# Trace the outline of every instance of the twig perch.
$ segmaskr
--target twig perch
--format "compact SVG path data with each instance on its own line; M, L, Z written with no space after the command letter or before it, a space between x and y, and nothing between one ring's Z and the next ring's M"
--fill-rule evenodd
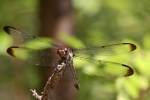
M29 90L33 93L32 94L36 99L41 100L43 100L41 98L43 97L37 93L35 89L31 89Z
M49 90L54 88L58 83L58 82L62 76L62 75L64 68L65 70L66 64L62 62L61 64L57 65L57 67L54 71L53 73L49 78L46 84L42 93L41 94L43 95L39 95L36 91L37 90L33 89L29 90L33 93L32 94L36 99L41 100L50 100L48 94L49 96L48 92L49 94Z

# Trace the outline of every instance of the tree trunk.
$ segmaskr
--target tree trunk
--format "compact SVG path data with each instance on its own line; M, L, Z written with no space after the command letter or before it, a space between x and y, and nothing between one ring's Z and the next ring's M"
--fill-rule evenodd
M73 10L71 2L71 0L40 0L39 6L40 6L39 12L40 24L40 35L43 36L47 36L56 40L56 39L59 40L60 33L63 32L70 34L73 33L73 29L74 25L73 20ZM48 98L48 100L52 100L51 98L53 98L53 100L71 100L75 100L76 93L76 89L74 87L72 81L74 80L69 76L71 76L71 72L67 68L64 75L62 79L62 81L60 81L58 86L55 91L49 90L47 91L53 92L54 95L51 95L54 97ZM52 67L48 70L43 71L42 74L44 85L48 79L49 76L51 75L54 68L51 66ZM52 60L48 61L51 62L52 62ZM51 57L54 58L56 57ZM55 59L54 61L56 61Z

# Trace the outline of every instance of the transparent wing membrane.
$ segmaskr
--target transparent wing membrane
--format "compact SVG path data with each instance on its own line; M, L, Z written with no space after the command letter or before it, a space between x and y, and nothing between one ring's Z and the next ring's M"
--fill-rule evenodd
M49 67L51 63L51 59L50 59L53 55L54 57L54 54L49 52L51 51L50 49L40 50L36 50L24 47L14 46L12 46L7 49L7 53L11 56L22 60L28 63L29 64L38 66L47 68Z
M81 68L82 68L83 72L89 75L103 77L107 78L111 77L113 78L118 77L129 76L133 75L134 71L131 66L124 64L115 62L100 60L92 59L80 58L81 61L82 61ZM81 63L80 61L78 61L80 60L75 58L74 60L74 64L77 66L79 66L78 63Z
M118 43L114 44L111 44L99 46L95 46L81 49L76 49L74 50L75 56L81 56L85 55L83 56L87 55L92 56L99 55L103 56L107 55L111 55L122 54L134 51L136 49L136 45L131 43Z
M18 29L11 26L6 26L2 28L4 29L4 31L10 35L11 35L14 41L15 46L16 45L19 45L29 40L36 38L37 37L32 34L29 34L22 32Z
M112 76L116 77L121 76L128 76L132 75L134 71L133 71L132 67L128 66L129 65L114 62L101 60L90 58L89 56L87 57L83 56L85 57L83 57L78 56L74 58L74 62L76 63L76 59L80 59L82 63L85 62L86 62L86 64L84 68L87 74L92 74L98 76L104 76L109 77L109 76L113 77ZM30 63L36 65L47 67L48 67L50 60L47 58L50 58L52 56L51 53L46 52L46 53L42 51L42 52L35 50L29 49L29 48L14 46L11 47L7 49L7 53L12 56L20 59L26 60ZM74 70L72 67L70 70ZM75 72L72 73L75 75ZM73 77L76 78L76 76ZM40 63L39 61L40 59Z
M103 69L104 73L109 74L107 75L111 75L111 74L115 76L129 76L133 74L134 72L132 68L133 67L131 67L128 65L114 62L108 61L98 60L98 62L97 66L101 69Z
M136 49L136 45L131 43L115 43L117 44L112 44L97 46L93 46L85 48L79 49L73 49L74 57L75 58L74 60L75 64L76 62L78 63L79 59L81 62L79 63L83 63L85 62L87 63L82 66L86 66L83 68L85 73L98 76L106 76L110 77L115 76L115 77L120 76L129 76L133 74L134 73L133 69L129 66L128 65L119 63L96 59L95 60L96 56L101 56L121 54L134 51ZM7 49L7 53L13 57L15 57L21 59L26 60L30 63L37 65L46 67L50 66L51 63L50 58L57 54L58 53L55 54L50 51L51 50L54 48L60 48L56 46L58 45L53 43L55 43L56 42L48 38L43 38L45 37L39 38L29 34L23 33L17 29L13 27L9 26L5 26L4 29L4 31L11 35L14 38L16 46L12 46ZM77 84L75 73L76 75L76 73L73 67L73 65L70 69L70 71L72 71L75 83ZM79 87L77 86L76 86L77 88ZM78 62L77 60L78 58Z
M133 68L125 64L119 63L103 60L101 60L107 56L105 55L115 55L116 58L117 54L122 54L134 51L136 49L136 45L131 43L117 43L115 44L111 44L99 46L91 47L87 48L79 49L74 50L75 56L75 63L78 65L80 63L86 66L82 69L85 69L87 74L91 74L99 76L106 76L104 77L111 76L129 76L133 74L134 73ZM85 61L85 65L84 63Z
M110 61L106 61L109 59L105 60L103 58L101 59L100 57L98 58L97 56L102 56L102 55L98 53L101 52L103 55L103 52L107 51L107 53L114 52L111 50L115 49L116 50L120 48L124 48L125 47L127 52L130 52L135 50L136 48L137 47L133 44L129 43L122 43L118 44L114 44L103 46L97 47L93 49L92 48L85 50L87 49L77 49L79 50L75 51L74 64L77 66L86 66L82 68L86 74L96 75L97 76L102 76L106 77L111 76L111 77L113 76L117 77L122 76L129 76L133 74L134 72L134 71L131 66L121 63L114 62Z

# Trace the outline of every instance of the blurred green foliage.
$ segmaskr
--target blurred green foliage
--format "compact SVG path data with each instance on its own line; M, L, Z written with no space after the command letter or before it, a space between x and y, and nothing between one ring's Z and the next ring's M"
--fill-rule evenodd
M138 45L138 49L134 52L130 54L122 54L110 56L105 55L106 59L115 62L126 63L134 67L135 74L129 77L109 78L112 77L108 75L104 77L99 76L95 73L102 74L104 73L93 65L85 61L77 61L77 66L76 66L81 86L79 100L142 100L149 100L150 96L150 59L150 29L149 25L150 7L150 0L94 0L90 1L84 0L74 0L73 3L75 8L76 36L84 42L79 41L74 37L65 41L66 43L73 42L71 43L73 47L84 47L83 44L88 45L96 45L123 42L130 42L134 43ZM0 96L4 100L8 100L7 95L8 91L13 89L11 85L19 84L23 84L23 87L32 88L36 87L40 84L40 80L37 69L33 66L27 67L27 65L18 64L20 67L15 67L11 58L7 56L5 52L7 47L9 47L12 43L11 37L6 34L1 30L0 35L0 65ZM38 1L34 0L28 0L24 1L14 0L11 3L10 0L2 0L0 4L0 10L1 14L0 19L0 25L1 29L4 25L9 25L21 27L28 32L35 33L38 29L37 23L38 23L36 14ZM29 42L30 45L38 42L34 42ZM40 45L35 45L38 47ZM28 92L26 88L24 89ZM46 45L44 46L50 46Z

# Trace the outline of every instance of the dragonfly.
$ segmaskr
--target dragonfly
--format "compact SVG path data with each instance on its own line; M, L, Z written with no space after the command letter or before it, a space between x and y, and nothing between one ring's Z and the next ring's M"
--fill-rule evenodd
M11 26L4 26L3 30L14 38L14 41L18 41L20 42L16 42L15 45L11 46L7 49L7 52L10 56L15 57L25 58L21 56L23 52L30 53L30 54L36 51L40 51L42 49L53 48L55 49L55 53L59 58L57 62L55 63L55 67L47 84L45 87L45 88L49 87L48 88L52 89L56 87L56 84L59 84L59 81L63 76L67 68L71 71L73 78L74 82L74 86L78 91L79 87L79 83L78 80L76 76L76 72L74 66L73 67L74 59L76 59L87 60L88 62L95 63L98 67L102 69L97 71L101 71L97 73L108 74L109 74L109 72L104 73L105 66L109 66L105 68L119 69L120 70L117 70L119 74L116 75L121 76L129 76L133 75L134 71L132 67L126 64L98 59L96 59L93 57L99 54L97 53L103 54L103 52L109 52L113 50L111 49L120 49L125 47L128 52L132 52L132 51L136 50L136 45L132 43L115 43L104 45L93 46L89 47L77 48L69 48L68 46L60 45L55 44L56 41L52 41L51 39L39 38L37 36L33 36L24 32L23 32L16 28ZM43 58L44 59L44 63L40 63L44 66L49 66L47 62L49 62L49 59L47 59L47 56L51 55L49 53L51 52L46 52L46 55L45 53L42 55L41 62ZM31 42L27 42L31 40L32 41L36 41L35 45ZM29 55L24 55L25 57ZM45 91L47 90L45 89L44 89ZM113 68L112 66L113 64Z

